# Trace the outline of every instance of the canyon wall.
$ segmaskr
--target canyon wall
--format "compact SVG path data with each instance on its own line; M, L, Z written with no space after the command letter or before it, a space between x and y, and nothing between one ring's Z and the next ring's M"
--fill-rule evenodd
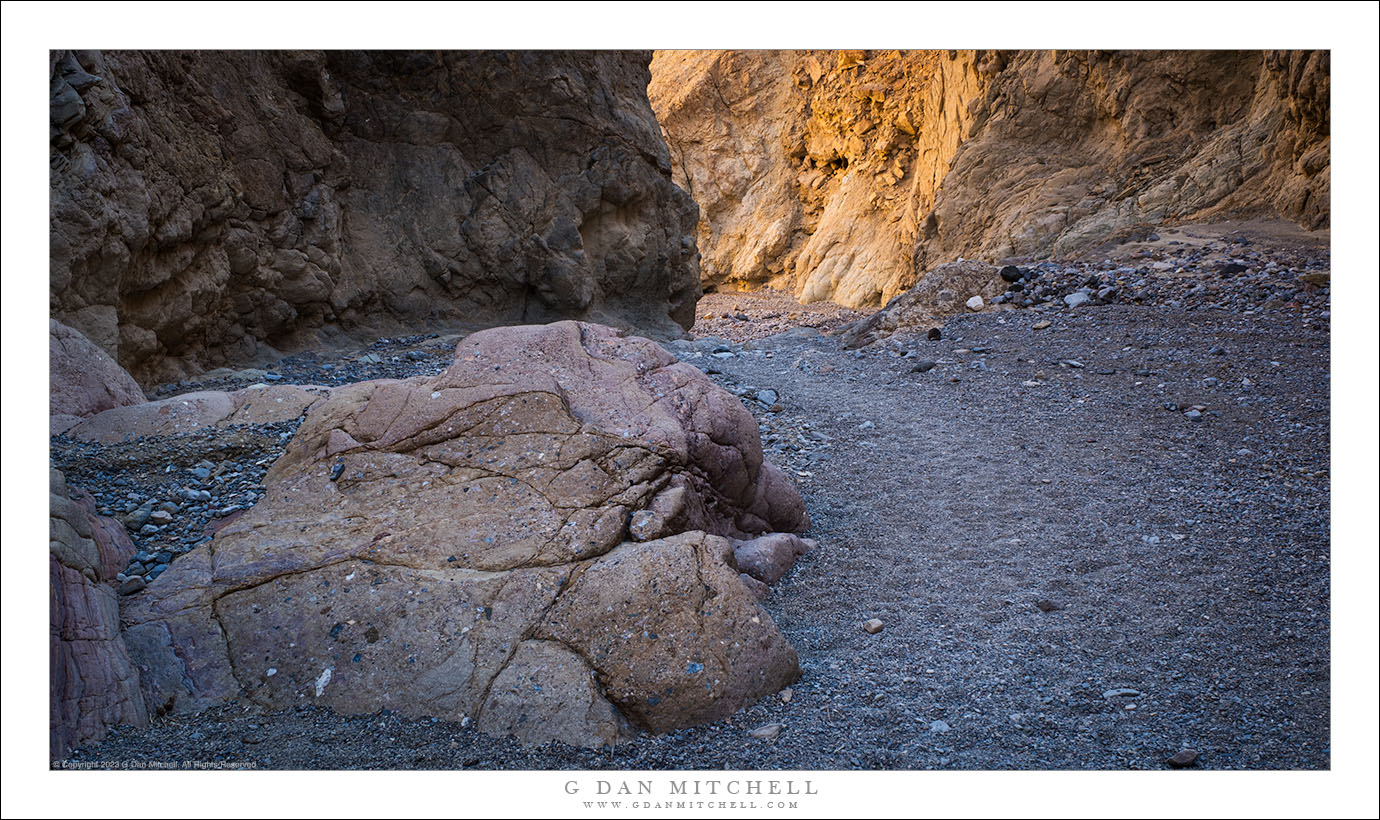
M275 353L351 337L582 318L657 335L676 335L691 323L699 286L694 202L671 182L671 164L645 92L649 79L647 52L77 52L51 53L50 309L53 317L85 334L145 384L173 380L216 365L270 359Z
M676 181L698 201L702 276L705 289L743 289L768 285L792 291L805 302L829 299L851 306L879 305L911 287L929 267L965 256L993 260L1071 254L1109 239L1180 221L1252 216L1284 216L1312 229L1328 225L1330 180L1329 52L843 51L662 51L654 56L649 94L671 149Z

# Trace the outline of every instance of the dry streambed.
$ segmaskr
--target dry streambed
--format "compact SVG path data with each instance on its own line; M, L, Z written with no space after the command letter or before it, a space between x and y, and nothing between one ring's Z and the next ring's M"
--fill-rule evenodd
M836 341L805 329L741 345L724 339L672 345L676 353L743 398L763 427L765 453L796 477L820 543L777 587L765 604L799 654L804 675L786 694L766 698L726 720L593 751L564 746L524 747L446 722L383 714L345 718L311 707L267 712L241 701L192 717L167 717L142 730L125 729L71 757L78 766L134 760L200 761L267 767L1070 768L1158 767L1187 747L1200 753L1196 766L1215 768L1323 768L1329 764L1328 335L1324 324L1281 311L1263 315L1111 306L1038 315L1027 311L954 316L937 341L906 331L863 351L841 351Z

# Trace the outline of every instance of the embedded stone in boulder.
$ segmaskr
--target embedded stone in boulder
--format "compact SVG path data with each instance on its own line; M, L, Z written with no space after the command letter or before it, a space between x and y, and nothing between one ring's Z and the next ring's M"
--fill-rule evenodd
M746 541L736 541L733 546L735 561L740 571L766 584L773 584L793 568L798 557L810 551L817 544L811 539L803 539L789 533L774 533Z
M243 694L279 708L313 700L345 714L377 711L476 720L482 730L531 742L610 743L633 727L662 730L719 719L798 676L797 656L739 577L729 540L807 528L802 499L786 477L763 458L756 422L738 400L654 344L596 324L564 323L485 330L461 341L450 369L436 377L360 383L336 389L310 411L286 451L265 477L265 498L126 602L127 642L142 671L148 702L175 710L193 710ZM645 521L656 518L636 539L629 522Z

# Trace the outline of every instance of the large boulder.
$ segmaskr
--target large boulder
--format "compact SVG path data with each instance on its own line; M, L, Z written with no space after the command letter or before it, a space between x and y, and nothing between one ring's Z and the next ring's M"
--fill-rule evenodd
M143 403L147 399L136 381L107 354L78 331L50 318L50 349L49 372L50 394L50 433L55 434L65 431L85 417L113 408Z
M50 303L52 316L80 330L145 384L170 382L221 364L270 361L278 352L435 327L454 330L576 317L672 337L690 326L699 289L694 203L670 178L670 156L646 97L651 52L591 51L53 51L50 58Z
M148 720L136 670L121 638L118 606L111 582L135 551L119 523L94 515L94 503L81 493L69 494L62 472L50 469L50 753L55 759L64 756L74 747L103 736L108 727L120 724L144 725Z
M763 459L756 422L738 400L656 345L598 325L565 322L481 331L461 341L450 369L433 378L368 382L339 388L308 414L288 448L265 477L266 497L128 601L126 636L152 706L190 711L242 694L276 707L314 701L349 714L388 708L405 714L476 720L482 730L535 742L556 739L585 746L612 742L631 728L662 730L719 719L755 698L779 690L798 675L796 655L739 577L730 540L807 528L801 496L779 470Z

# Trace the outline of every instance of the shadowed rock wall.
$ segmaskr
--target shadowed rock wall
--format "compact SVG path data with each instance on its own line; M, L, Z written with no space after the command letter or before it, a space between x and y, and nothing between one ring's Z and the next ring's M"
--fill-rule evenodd
M53 317L85 334L146 385L331 340L342 333L360 337L437 327L468 328L569 318L594 320L655 335L676 335L691 322L699 289L693 201L671 182L668 152L646 98L648 52L78 52L51 53L50 307Z

